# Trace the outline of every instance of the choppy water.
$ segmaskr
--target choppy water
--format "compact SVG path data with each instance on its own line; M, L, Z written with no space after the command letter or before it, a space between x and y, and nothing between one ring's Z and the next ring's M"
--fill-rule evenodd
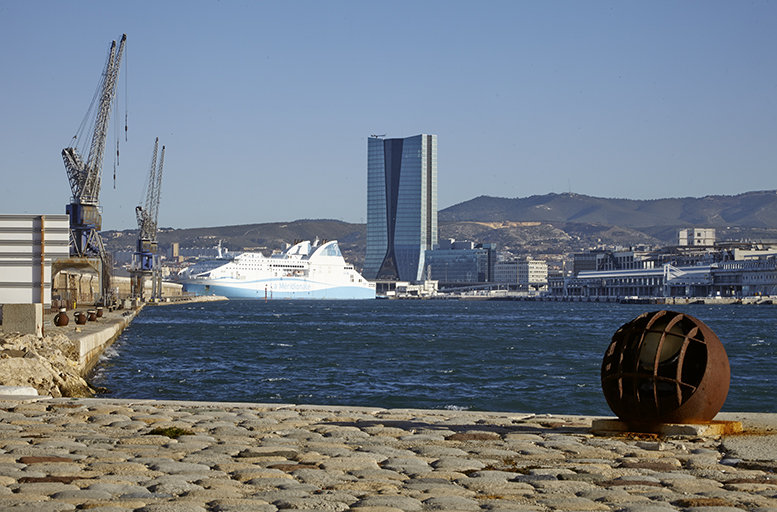
M643 312L661 308L657 306L579 303L453 301L235 301L145 308L104 356L92 381L109 389L109 397L370 406L392 408L440 408L545 413L611 414L600 389L600 371L603 354L617 328ZM721 338L729 356L733 378L724 411L777 412L777 382L773 374L777 357L777 308L770 306L672 306L703 321Z

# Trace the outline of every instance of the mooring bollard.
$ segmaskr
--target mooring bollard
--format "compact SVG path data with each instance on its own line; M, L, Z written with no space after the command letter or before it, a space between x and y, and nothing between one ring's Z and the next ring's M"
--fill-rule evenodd
M66 308L59 308L59 312L55 315L54 320L55 326L67 326L69 322L69 318L66 313Z
M670 423L709 423L721 409L728 393L730 381L730 366L724 347L712 330L699 320L687 314L663 310L644 314L618 328L603 358L601 374L602 388L609 407L622 421L647 424Z

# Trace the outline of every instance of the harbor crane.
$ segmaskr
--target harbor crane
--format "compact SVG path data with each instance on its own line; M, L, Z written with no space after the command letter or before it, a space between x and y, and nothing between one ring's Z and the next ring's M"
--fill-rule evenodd
M115 94L121 61L126 40L124 33L117 48L116 40L112 42L98 91L88 112L93 110L97 100L96 119L89 144L89 152L87 160L83 160L76 147L63 148L62 155L72 193L71 202L65 209L70 216L71 236L71 255L80 257L101 256L104 252L98 232L101 228L101 217L99 203L103 160L112 104ZM78 131L83 132L85 122ZM77 134L73 139L73 144L78 139Z
M62 150L62 155L72 193L70 202L66 207L66 212L70 217L70 258L59 265L60 269L69 268L87 268L99 275L103 302L107 299L110 293L110 275L112 268L111 257L106 253L99 234L101 227L101 209L99 203L99 197L106 140L112 105L115 95L121 62L126 41L126 34L123 34L118 44L114 39L111 44L104 70L88 111L69 147ZM94 125L90 138L83 138L88 122L93 115ZM85 161L82 156L88 144L90 150ZM80 150L75 145L79 142Z
M162 146L157 165L158 145L160 139L156 138L148 178L145 189L146 193L145 206L138 205L135 210L139 230L136 251L133 255L133 261L131 271L132 296L144 300L144 280L150 274L152 278L152 287L151 296L152 300L161 298L161 271L158 252L158 243L156 238L158 227L158 215L161 193L161 188L164 160L165 146Z

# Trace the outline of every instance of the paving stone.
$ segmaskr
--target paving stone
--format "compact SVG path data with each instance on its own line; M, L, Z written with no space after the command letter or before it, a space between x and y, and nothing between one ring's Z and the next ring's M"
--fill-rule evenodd
M381 461L390 458L414 457L417 455L413 451L395 448L390 446L380 445L376 445L372 446L363 446L357 449L357 453L362 452L381 455L383 457L375 460ZM466 452L462 452L463 455L466 455Z
M489 495L528 495L535 493L535 488L531 485L527 483L515 482L509 482L505 480L497 479L470 478L468 479L462 479L457 481L461 486L467 489Z
M211 503L211 512L274 512L278 510L276 506L270 504L248 503L219 503L215 504Z
M480 506L478 502L473 500L458 496L436 496L423 501L424 507L429 510L444 510L467 511L471 511L480 510Z
M621 490L610 490L599 488L577 492L576 495L579 497L610 504L619 504L638 502L650 502L649 498L638 494L634 494Z
M145 464L130 462L107 462L99 461L88 464L88 468L94 471L107 474L120 475L146 474L150 472L149 468Z
M478 460L469 459L461 457L441 457L430 464L434 469L438 469L463 472L483 469L486 465Z
M293 477L278 469L266 468L258 466L253 466L241 469L231 472L231 477L239 481L246 481L255 478L266 478L289 479L293 479Z
M351 508L350 503L327 498L320 496L307 496L305 497L294 497L279 499L272 503L279 509L304 509L321 510L335 512L343 512Z
M710 507L695 507L688 509L694 512L741 512L742 509L735 507L715 506Z
M369 496L361 499L351 506L354 508L371 507L387 507L411 512L414 511L419 511L423 509L423 505L421 501L414 498L403 496L389 496L384 495L380 496Z
M160 462L148 464L149 469L162 472L167 474L198 473L207 473L212 469L208 466L203 464L186 463L182 462L171 461L169 462Z
M75 510L76 506L72 504L64 502L10 502L2 501L0 505L4 511L13 512L61 512Z
M86 489L107 492L113 495L120 495L132 493L137 493L148 492L148 488L139 485L117 484L98 482L89 485Z
M136 509L136 512L207 512L207 509L199 505L180 503L161 503L157 504L147 505L143 507Z
M678 509L671 506L667 503L639 503L627 504L617 509L620 512L677 512Z
M584 498L572 496L560 496L556 497L546 498L538 500L538 503L542 504L554 510L571 511L578 511L605 510L609 512L610 508L605 504L597 502Z
M76 490L65 490L57 492L51 495L52 499L81 504L91 500L109 500L113 497L111 493L98 490L78 489Z
M408 474L415 474L427 472L431 472L432 468L424 461L418 458L390 458L381 463L382 468Z
M347 472L351 475L361 479L376 479L397 480L399 481L406 480L408 477L399 473L398 472L386 469L360 469Z
M336 457L324 460L321 464L322 469L327 470L335 470L348 471L364 469L380 469L380 467L374 459L365 457Z
M57 492L68 490L79 490L79 488L75 485L58 482L42 482L40 483L28 483L14 484L11 487L15 493L41 495L49 496Z
M90 511L95 512L127 512L135 509L135 507L124 507L108 505L103 505L96 502L90 502L88 505Z
M351 482L359 479L354 476L338 470L328 470L302 469L293 472L292 476L302 482L319 486L321 488L327 487L340 484L344 482Z
M202 490L204 487L188 482L166 482L164 483L153 484L148 486L148 490L154 493L180 495L187 492L197 490Z
M265 490L279 488L287 488L307 485L298 482L292 478L271 478L261 477L259 478L254 478L244 481L245 484L253 487L259 490ZM313 486L317 488L319 486Z
M678 479L668 482L668 487L677 492L689 493L693 494L716 490L722 488L723 484L714 480L695 478L693 479Z

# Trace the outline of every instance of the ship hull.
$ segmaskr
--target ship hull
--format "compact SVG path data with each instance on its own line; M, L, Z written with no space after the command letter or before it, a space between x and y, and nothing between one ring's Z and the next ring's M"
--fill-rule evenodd
M183 286L185 292L200 295L217 295L237 299L254 299L267 300L290 299L301 299L320 300L324 299L343 300L375 299L376 295L374 287L333 285L328 285L324 283L317 283L302 279L286 278L282 279L270 279L247 282L230 279L193 279L180 281Z

